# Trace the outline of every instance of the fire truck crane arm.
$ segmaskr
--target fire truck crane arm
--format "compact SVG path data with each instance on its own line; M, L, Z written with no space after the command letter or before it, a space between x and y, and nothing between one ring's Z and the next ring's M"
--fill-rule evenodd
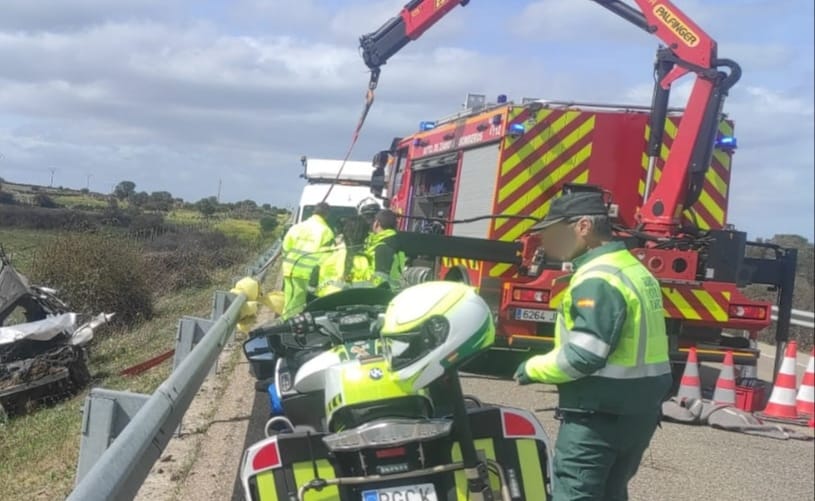
M653 96L648 147L649 163L644 197L639 219L645 231L653 234L667 236L673 234L679 226L683 210L696 202L701 191L705 173L710 165L724 101L730 88L738 81L741 75L740 67L734 61L717 58L717 43L685 14L668 0L634 0L639 10L620 0L591 0L662 40L666 46L658 51L655 66L656 79ZM660 153L671 84L689 72L697 76L659 183L653 186L654 170ZM727 72L719 71L725 67Z
M410 0L396 17L392 18L376 31L362 36L360 40L360 44L364 61L369 68L376 71L381 66L387 63L388 59L411 41L417 39L427 30L458 5L465 6L470 0Z
M741 70L734 61L717 58L717 43L693 21L669 0L633 0L632 4L621 0L591 0L648 33L657 37L666 45L658 51L655 66L656 79L653 96L648 147L649 162L642 207L638 216L643 230L656 236L671 236L679 230L682 211L695 203L701 192L704 177L711 160L723 104L729 90L740 78ZM380 66L409 42L416 39L458 5L466 5L469 0L412 0L393 18L376 31L360 38L364 61L374 74L373 81L378 77ZM661 149L671 83L689 73L694 73L696 78L669 156L663 167L660 182L654 186L654 173Z

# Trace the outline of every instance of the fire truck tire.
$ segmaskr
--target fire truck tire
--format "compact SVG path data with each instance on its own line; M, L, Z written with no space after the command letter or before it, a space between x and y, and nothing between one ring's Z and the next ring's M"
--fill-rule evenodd
M431 268L422 266L407 267L403 273L402 278L406 285L409 286L415 285L432 280L433 275Z
M444 281L449 281L462 283L466 285L471 285L470 281L470 277L466 269L460 265L449 269L444 278Z

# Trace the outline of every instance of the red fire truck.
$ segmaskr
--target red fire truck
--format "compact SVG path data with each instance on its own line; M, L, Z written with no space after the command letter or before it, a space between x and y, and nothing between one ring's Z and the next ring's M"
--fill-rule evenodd
M501 96L491 105L481 96L469 96L465 110L453 116L421 124L417 132L398 139L374 158L374 187L401 219L404 249L425 266L409 270L406 276L464 281L477 287L495 308L499 324L499 349L550 350L557 306L568 281L568 263L551 262L528 229L547 213L551 201L563 190L600 189L607 193L617 235L661 282L673 361L681 363L694 345L702 360L721 361L725 350L732 350L737 364L754 365L759 354L754 343L758 332L771 324L771 303L752 301L739 290L748 283L762 283L779 289L778 341L787 339L796 256L793 250L775 248L775 259L747 258L747 235L727 225L728 198L735 141L733 122L721 112L725 96L741 75L737 63L717 56L716 43L668 0L635 0L640 10L618 0L593 0L668 44L657 51L654 97L650 107L524 99L518 104ZM372 70L371 90L376 88L381 66L406 43L413 40L462 1L414 0L379 30L361 38L364 60ZM688 72L697 77L686 108L668 109L670 84Z

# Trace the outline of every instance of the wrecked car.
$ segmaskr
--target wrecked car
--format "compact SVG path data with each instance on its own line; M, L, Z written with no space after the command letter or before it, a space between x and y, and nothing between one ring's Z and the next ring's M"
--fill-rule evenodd
M5 253L0 248L0 418L27 413L41 403L51 403L74 394L86 386L90 381L87 347L96 329L110 320L114 314L101 314L88 319L73 311L58 297L55 290L44 287L31 285L28 280L13 267Z

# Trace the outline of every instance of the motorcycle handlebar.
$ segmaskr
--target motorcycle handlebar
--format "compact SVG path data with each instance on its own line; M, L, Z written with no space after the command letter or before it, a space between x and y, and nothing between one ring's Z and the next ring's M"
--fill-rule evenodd
M249 336L250 339L254 338L279 334L291 333L296 334L303 334L314 329L317 321L326 315L321 312L314 312L310 313L304 313L286 320L276 325L266 326L259 327L250 331Z

